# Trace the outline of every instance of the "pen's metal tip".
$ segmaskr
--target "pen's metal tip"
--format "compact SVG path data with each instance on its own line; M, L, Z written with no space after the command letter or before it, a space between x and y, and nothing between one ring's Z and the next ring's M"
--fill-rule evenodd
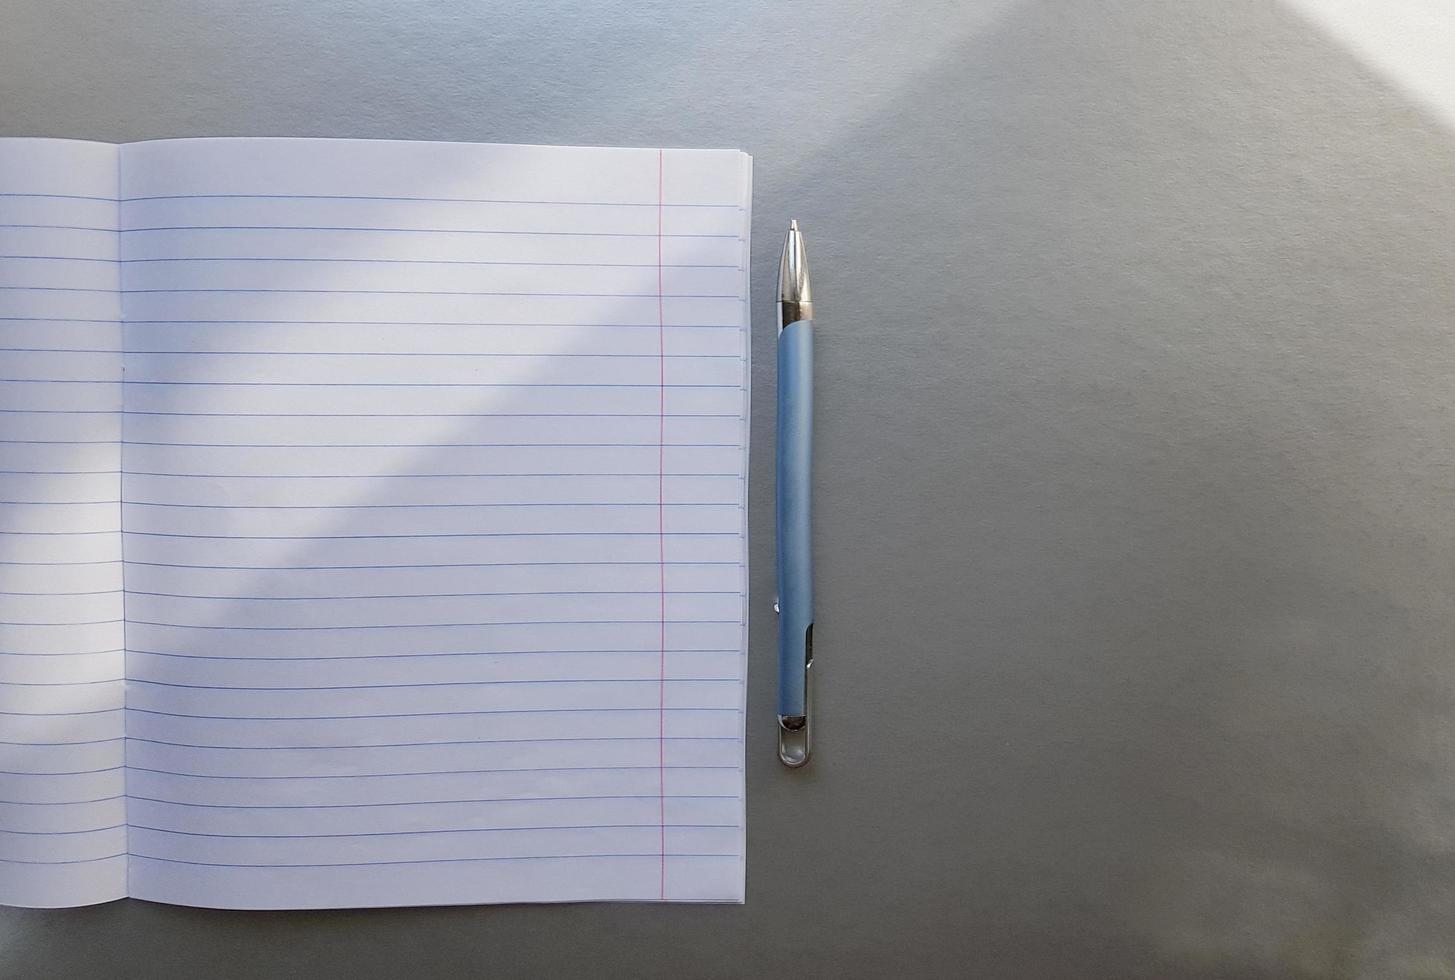
M790 220L789 228L785 238L779 277L779 297L780 329L789 323L799 320L812 318L811 296L804 240L796 220Z

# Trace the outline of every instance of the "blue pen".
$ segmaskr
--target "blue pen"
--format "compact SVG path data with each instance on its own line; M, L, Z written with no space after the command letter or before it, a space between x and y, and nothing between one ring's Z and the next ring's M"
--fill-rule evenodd
M779 616L779 657L778 754L783 765L796 769L807 763L811 752L810 673L812 664L813 598L811 503L813 371L812 302L804 244L796 221L791 221L785 242L779 273L779 302L776 487L777 609Z

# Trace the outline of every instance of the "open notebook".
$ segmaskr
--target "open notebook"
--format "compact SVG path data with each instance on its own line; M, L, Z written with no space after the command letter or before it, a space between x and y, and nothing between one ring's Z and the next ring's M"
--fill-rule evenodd
M56 907L134 897L213 907L276 908L592 900L741 901L743 889L749 158L736 151L568 148L332 140L230 139L114 144L0 139L0 904Z

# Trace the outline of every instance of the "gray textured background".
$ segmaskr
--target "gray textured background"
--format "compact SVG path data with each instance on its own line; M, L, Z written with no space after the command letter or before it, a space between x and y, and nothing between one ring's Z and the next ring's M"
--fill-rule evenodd
M320 913L221 913L128 902L69 912L0 911L0 976L11 977L859 976L1455 978L1455 455L1452 316L1455 231L1455 8L1436 0L1390 0L1361 26L1353 0L1012 0L936 3L611 3L343 0L7 0L0 8L0 133L119 140L224 134L743 147L756 157L753 556L748 903L746 907L515 907ZM808 772L783 772L772 758L772 276L784 221L804 224L819 298L820 756Z

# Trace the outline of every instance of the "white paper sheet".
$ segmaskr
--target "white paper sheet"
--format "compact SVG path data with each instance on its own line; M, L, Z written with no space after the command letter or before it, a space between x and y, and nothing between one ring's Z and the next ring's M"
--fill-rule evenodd
M111 145L57 140L0 140L0 554L0 905L69 906L113 900L126 894L126 843L123 759L123 602L119 513L121 334L117 285L117 148Z
M114 832L134 897L204 906L270 908L614 899L741 901L744 875L743 726L745 661L748 158L731 151L633 150L309 140L190 140L126 145L119 152L119 261L75 276L120 275L125 349L122 537L126 560L126 828ZM46 388L45 405L111 398L110 431L96 446L57 449L73 468L117 469L115 385ZM107 499L45 526L111 531L63 547L89 558L117 545L114 476ZM111 361L24 362L29 377L117 368ZM114 593L64 608L119 630ZM113 685L56 689L57 706L121 696ZM66 683L100 666L77 654ZM53 560L59 541L23 547Z
M126 499L132 895L172 902L240 907L342 906L607 899L741 900L743 881L743 782L746 158L735 152L576 149L341 141L218 140L140 144L122 148L122 266L127 339Z

